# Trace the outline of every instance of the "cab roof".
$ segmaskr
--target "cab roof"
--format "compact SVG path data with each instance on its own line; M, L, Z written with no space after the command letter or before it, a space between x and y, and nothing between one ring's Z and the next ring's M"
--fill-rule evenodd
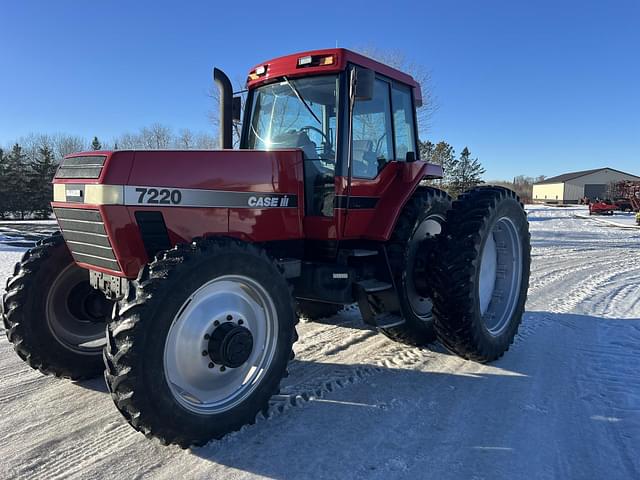
M283 76L291 78L321 74L338 73L344 71L349 63L373 70L378 73L413 88L415 101L417 106L422 105L422 95L419 83L410 75L365 56L344 48L333 48L300 52L272 59L258 64L251 69L247 81L247 88L251 89ZM299 65L299 59L309 57L313 59L321 59L332 57L331 63L321 64L314 62L303 66ZM262 75L257 75L256 71L262 67L266 68Z

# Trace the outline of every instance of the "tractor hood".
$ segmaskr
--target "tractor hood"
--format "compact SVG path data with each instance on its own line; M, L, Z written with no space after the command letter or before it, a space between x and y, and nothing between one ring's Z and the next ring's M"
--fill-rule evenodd
M190 242L193 238L214 235L227 235L253 242L302 238L303 182L302 152L298 150L281 150L273 152L221 150L217 151L109 151L82 153L66 157L55 175L53 208L65 240L76 262L82 267L108 275L134 278L144 264L154 257L156 253L179 243Z
M302 178L302 156L299 150L260 151L221 150L217 151L106 151L80 153L65 157L54 178L54 202L67 202L97 205L160 205L226 207L237 207L248 206L255 194L276 196L289 194L297 197L297 186ZM151 190L151 194L143 194L144 188ZM218 202L212 202L215 190ZM289 168L282 168L284 158ZM285 185L290 186L283 191Z

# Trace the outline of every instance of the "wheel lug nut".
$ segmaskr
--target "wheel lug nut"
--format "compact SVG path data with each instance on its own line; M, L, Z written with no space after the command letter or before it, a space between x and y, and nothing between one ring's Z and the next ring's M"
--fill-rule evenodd
M210 339L210 335L209 334L205 334L204 337L205 340L209 340Z
M216 320L215 322L214 320L214 326L218 326L220 323L220 322Z
M227 369L226 368L225 366L221 366L220 369L221 372L223 372Z
M214 366L215 366L213 362L211 362L208 364L208 368L214 368Z
M202 351L202 356L208 356L208 352L205 350Z
M238 325L242 325L244 323L242 319L239 319L238 321Z
M228 320L226 321L229 321L233 319L232 315L227 315L226 319Z

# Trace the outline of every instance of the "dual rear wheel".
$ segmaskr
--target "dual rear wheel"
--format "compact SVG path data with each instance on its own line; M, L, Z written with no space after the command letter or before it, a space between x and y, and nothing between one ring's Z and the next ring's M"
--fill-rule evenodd
M525 210L515 193L502 187L482 186L462 194L454 201L443 191L426 187L419 188L405 207L387 247L390 265L394 273L404 324L380 330L394 340L414 346L424 346L437 338L451 351L466 358L484 362L494 360L504 353L512 342L523 314L528 284L530 261L530 240Z
M529 281L530 263L530 238L525 211L516 194L506 188L489 186L476 188L459 196L448 213L444 231L439 240L442 247L439 252L430 254L431 265L429 278L433 299L434 325L438 338L444 346L461 357L481 362L492 361L502 356L514 340L524 311Z

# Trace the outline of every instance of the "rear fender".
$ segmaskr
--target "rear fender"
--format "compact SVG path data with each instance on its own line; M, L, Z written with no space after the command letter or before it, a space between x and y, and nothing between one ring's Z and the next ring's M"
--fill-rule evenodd
M403 164L398 173L381 195L369 222L365 229L363 238L378 241L387 241L391 236L403 208L414 193L423 179L442 178L442 169L440 165L423 162L408 162Z

